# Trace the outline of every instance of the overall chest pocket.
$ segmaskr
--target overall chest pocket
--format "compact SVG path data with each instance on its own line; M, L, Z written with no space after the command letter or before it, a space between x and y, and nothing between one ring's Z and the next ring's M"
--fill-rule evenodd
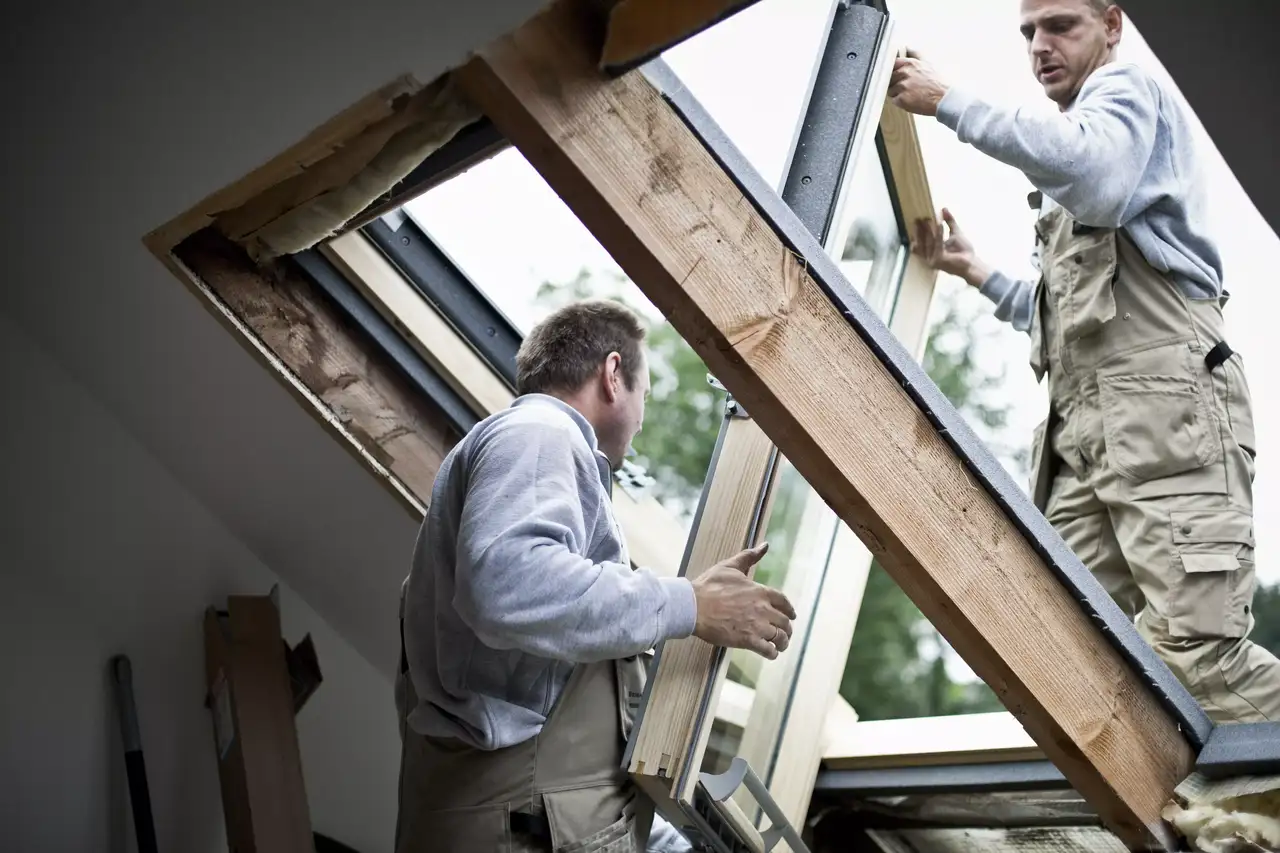
M1048 276L1050 291L1057 310L1063 342L1068 343L1098 332L1117 315L1114 288L1118 270L1116 232L1111 229L1097 229L1076 225L1061 235L1055 247Z

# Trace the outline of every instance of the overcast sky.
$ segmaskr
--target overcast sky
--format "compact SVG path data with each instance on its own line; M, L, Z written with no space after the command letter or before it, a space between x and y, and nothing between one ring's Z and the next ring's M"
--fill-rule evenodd
M608 255L517 153L511 150L409 205L409 210L518 323L526 327L539 316L531 301L540 281L568 281L580 268L618 269ZM832 0L764 0L667 54L667 60L763 176L777 186L787 156ZM1272 582L1280 579L1280 453L1280 400L1273 380L1264 385L1261 368L1269 289L1280 242L1251 204L1212 143L1201 131L1212 182L1213 233L1221 243L1232 300L1226 310L1231 346L1244 355L1252 387L1261 456L1255 493L1259 577ZM1012 103L1044 99L1029 71L1023 41L1017 30L1019 0L889 0L895 23L894 42L917 48L952 81L991 98ZM1011 274L1030 278L1033 214L1024 201L1030 186L1021 175L964 145L934 119L917 119L934 201L951 208L984 257ZM1045 413L1045 397L1026 363L1027 337L1003 326L984 339L984 360L993 366L1008 365L1005 392L1014 409L1011 438L1026 437ZM1128 20L1121 56L1141 64L1164 81L1172 82ZM989 312L989 303L955 279L944 278L942 288L960 291L973 307Z

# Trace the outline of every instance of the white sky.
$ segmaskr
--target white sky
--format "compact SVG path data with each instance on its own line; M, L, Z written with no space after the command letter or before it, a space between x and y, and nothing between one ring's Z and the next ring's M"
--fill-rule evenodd
M618 269L607 254L519 155L511 150L406 207L522 327L537 320L532 298L540 281L568 281L581 268ZM776 186L784 167L832 0L764 0L669 53L667 60L763 176ZM1212 184L1213 228L1221 246L1232 299L1226 310L1230 344L1245 357L1251 383L1261 456L1255 490L1259 577L1271 583L1280 578L1280 462L1280 403L1274 380L1263 381L1264 326L1272 300L1267 295L1280 242L1253 206L1211 142L1201 131ZM1029 71L1017 22L1019 0L888 0L896 22L895 41L917 48L952 81L993 99L1011 102L1044 98ZM1013 275L1030 277L1033 215L1024 201L1031 185L1017 172L958 142L953 133L932 119L916 120L935 204L949 206L986 259ZM1007 365L1005 392L1014 409L1008 442L1025 442L1045 411L1045 398L1027 366L1026 335L996 327L984 341L984 361L996 367ZM1171 85L1172 81L1128 20L1121 53ZM990 312L989 302L948 276L941 287L957 291L977 311ZM627 294L642 303L638 290Z

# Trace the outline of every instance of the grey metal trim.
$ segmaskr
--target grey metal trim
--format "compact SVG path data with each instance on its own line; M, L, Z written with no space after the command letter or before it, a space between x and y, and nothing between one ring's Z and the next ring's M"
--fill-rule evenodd
M821 243L825 243L848 166L856 129L886 16L873 7L840 0L835 6L829 30L812 84L805 113L801 122L780 195L801 222Z
M438 244L408 216L401 216L395 228L382 217L369 223L361 230L425 299L466 339L514 392L516 384L516 355L522 340L522 334Z
M943 438L947 441L978 483L985 488L1107 639L1176 721L1193 747L1202 747L1213 726L1206 714L1139 634L1135 627L1037 509L905 348L850 284L813 235L763 179L666 64L655 60L641 70L793 253L806 262L809 273Z
M474 412L462 397L428 365L387 320L383 318L328 259L316 250L312 249L291 256L292 261L340 308L352 323L367 333L400 370L404 376L438 407L459 435L464 435L479 421Z
M1071 787L1063 774L1050 761L1014 761L1008 762L939 765L847 770L821 770L814 785L814 792L849 793L864 796L892 796L914 794L972 793L1014 791L1061 790Z
M1197 760L1196 771L1207 777L1215 779L1245 775L1263 775L1280 774L1280 722L1266 722L1262 723L1216 724Z
M744 784L759 807L770 819L772 825L761 833L766 853L774 848L780 840L785 840L792 853L809 853L808 849L765 785L754 772L746 760L735 756L728 770L721 774L701 773L699 783L710 798L717 802L725 801Z

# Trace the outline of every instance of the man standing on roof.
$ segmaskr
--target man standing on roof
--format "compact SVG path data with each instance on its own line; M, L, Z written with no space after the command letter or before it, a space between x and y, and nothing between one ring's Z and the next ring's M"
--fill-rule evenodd
M1047 374L1051 413L1034 435L1031 491L1036 504L1214 720L1224 722L1280 720L1280 660L1248 640L1255 584L1252 491L1255 451L1250 395L1240 358L1226 344L1221 260L1204 222L1206 184L1193 143L1190 119L1173 96L1139 67L1115 59L1124 21L1120 8L1104 0L1022 0L1021 26L1033 72L1056 109L1004 108L946 82L914 52L896 60L888 94L900 108L937 119L978 150L1023 172L1035 187L1037 282L1015 281L983 263L946 209L942 221L916 223L917 249L935 268L962 277L994 302L996 316L1031 336L1031 365L1039 381Z
M695 635L716 646L750 649L772 660L789 645L795 613L785 596L745 577L768 546L749 549L704 571L693 581L632 569L610 499L613 475L642 424L649 385L643 326L632 312L612 301L585 301L560 308L532 330L517 353L518 397L510 407L481 421L447 455L438 472L401 599L402 654L396 693L403 743L396 850L470 853L574 850L579 853L689 850L689 844L669 826L654 816L623 770L623 753L645 677L643 653L665 640Z

